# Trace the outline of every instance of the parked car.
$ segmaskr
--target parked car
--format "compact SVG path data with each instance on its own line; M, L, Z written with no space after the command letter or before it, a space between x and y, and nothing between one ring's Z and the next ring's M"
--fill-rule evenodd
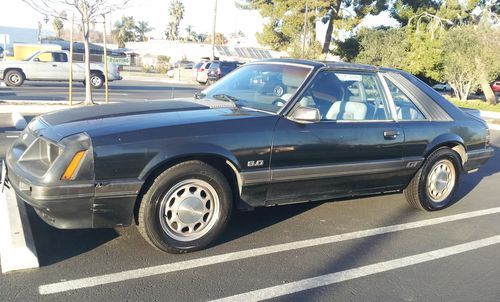
M195 63L191 61L183 60L173 63L175 68L192 69L194 67Z
M229 73L236 69L240 64L238 62L234 61L213 61L211 65L210 66L208 74L208 84L211 84L217 81L228 74Z
M493 156L488 127L484 121L459 109L417 78L403 71L348 63L281 59L248 63L196 95L193 99L142 102L129 102L71 109L49 113L33 119L6 153L5 190L14 190L20 199L33 206L39 216L50 225L63 229L120 227L136 223L145 240L160 250L178 253L202 249L212 243L223 230L234 207L247 210L257 207L386 193L402 192L410 206L428 211L441 210L454 204L461 172L474 172ZM251 80L270 73L279 73L289 97L283 99L271 94L261 94Z
M500 94L500 80L496 80L498 81L494 81L491 85L491 88L495 94Z
M438 91L442 91L447 92L452 90L451 86L447 83L438 83L431 87Z
M172 67L168 69L167 74L166 72L167 77L172 78L173 78L175 73L175 69Z
M208 73L210 69L210 67L212 63L211 61L205 61L198 70L196 76L196 80L199 84L206 85L208 81Z
M4 80L7 86L21 86L25 80L32 81L68 81L69 77L69 52L63 51L40 51L34 53L23 61L6 61L0 62L0 80ZM91 63L90 83L93 88L101 88L104 83L104 68L103 64L97 64ZM73 63L73 80L77 82L85 82L85 67L84 63ZM109 64L108 71L108 81L122 80L118 67L113 64Z
M286 87L283 83L282 78L281 79L282 74L278 72L269 72L265 73L259 74L252 78L251 82L261 94L270 94L279 97L283 96L287 92Z
M208 69L210 66L210 61L206 60L196 63L193 67L193 79L201 84L205 84L207 79L206 73L209 72L205 69ZM200 83L199 80L200 79L204 79L204 82ZM202 75L199 76L200 72Z

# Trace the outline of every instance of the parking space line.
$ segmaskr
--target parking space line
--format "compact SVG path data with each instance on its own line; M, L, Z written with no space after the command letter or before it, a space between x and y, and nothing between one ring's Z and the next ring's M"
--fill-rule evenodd
M280 244L228 253L190 260L156 266L142 268L103 275L53 283L39 286L39 293L45 295L98 286L113 283L142 278L186 270L233 261L300 249L350 240L391 233L456 221L478 217L487 215L500 213L500 207L493 208L458 214L429 219L406 223L370 229L335 235Z
M223 302L236 302L243 301L248 302L269 299L316 288L359 278L393 270L406 267L431 261L471 251L500 243L500 235L496 235L491 237L445 248L391 260L346 270L297 281L248 292L212 301Z

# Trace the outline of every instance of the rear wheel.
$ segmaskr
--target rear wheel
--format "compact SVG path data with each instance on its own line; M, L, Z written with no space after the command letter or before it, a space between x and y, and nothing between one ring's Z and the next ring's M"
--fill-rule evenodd
M7 86L19 87L20 86L24 83L25 77L23 73L21 71L17 70L11 70L7 72L5 76L5 82Z
M454 195L456 191L459 179L460 158L456 152L448 148L442 148L433 152L426 160L414 177L408 186L404 191L405 196L408 202L412 207L429 211L441 210L451 205L454 201Z
M139 209L139 222L138 229L142 236L153 246L163 251L174 253L190 252L201 249L209 245L221 232L225 226L232 210L232 195L230 187L225 177L217 170L211 166L199 161L189 161L171 167L157 177L142 199Z
M102 74L95 72L91 72L90 77L90 83L92 87L97 89L102 87L104 83L104 77Z

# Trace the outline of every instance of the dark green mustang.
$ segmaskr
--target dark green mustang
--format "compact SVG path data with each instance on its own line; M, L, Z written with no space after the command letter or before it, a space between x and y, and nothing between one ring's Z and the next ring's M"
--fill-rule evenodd
M440 210L452 204L461 172L474 172L494 154L489 144L489 129L484 121L460 110L414 76L397 70L352 64L283 59L263 61L246 64L190 99L115 104L80 108L50 113L34 119L9 150L6 159L6 188L15 190L17 196L32 206L47 223L59 228L105 228L137 224L143 237L155 247L168 252L185 252L205 248L221 233L234 207L245 210L257 207L401 191L411 206L429 211ZM274 93L273 85L280 87L278 95Z

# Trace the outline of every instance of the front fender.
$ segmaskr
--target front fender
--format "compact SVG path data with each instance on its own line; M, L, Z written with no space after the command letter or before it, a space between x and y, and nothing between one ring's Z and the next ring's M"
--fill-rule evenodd
M169 146L167 149L163 150L151 159L141 172L138 178L141 180L147 179L151 173L161 166L163 166L168 163L183 158L193 158L210 156L219 158L230 161L235 168L239 171L241 171L241 165L235 156L228 150L218 145L207 143L187 143L174 146Z

